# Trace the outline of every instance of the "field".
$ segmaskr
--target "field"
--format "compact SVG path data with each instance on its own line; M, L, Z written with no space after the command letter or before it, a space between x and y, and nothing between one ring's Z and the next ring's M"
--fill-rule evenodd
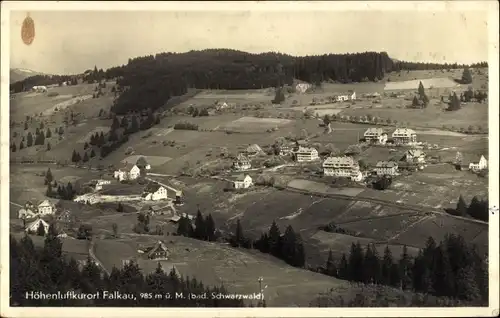
M183 276L195 277L208 285L222 284L233 292L237 293L250 294L258 291L259 286L256 277L262 276L265 284L269 287L265 291L267 306L308 306L310 301L319 293L325 292L331 288L341 290L347 282L340 281L334 278L300 269L293 268L266 255L253 251L232 248L222 245L198 241L182 237L171 236L163 238L171 252L171 258L162 264L167 271L173 264ZM116 255L110 259L108 251L112 250L122 259L133 259L141 255L136 252L139 246L146 246L154 244L155 237L146 241L141 239L139 244L133 239L123 242L101 240L96 243L96 255L107 267L115 265L121 266L121 261L116 261ZM144 272L152 272L156 267L158 262L139 259L139 263Z
M242 132L264 132L269 129L278 128L282 126L291 124L293 121L285 119L265 118L243 117L227 124L223 125L217 129L225 131Z
M398 90L414 90L417 86L418 88L420 81L425 89L440 88L452 88L460 86L453 79L447 78L431 78L429 79L411 80L407 81L393 82L386 82L384 89L385 91Z
M156 156L148 156L134 155L128 157L121 161L124 163L135 164L140 157L144 157L149 164L153 167L158 166L160 166L168 162L168 161L172 159L168 157Z
M348 251L352 242L376 244L380 256L387 244L395 257L400 255L404 244L414 256L430 235L440 242L446 233L459 233L482 250L488 248L487 226L443 214L422 212L370 202L375 199L439 209L454 208L459 195L463 195L467 203L476 195L486 197L489 181L467 171L458 171L445 162L454 160L457 151L461 152L466 162L477 161L481 155L488 155L488 138L484 135L469 135L447 130L488 125L487 104L468 103L456 112L444 112L438 96L448 94L454 88L458 93L468 88L451 86L462 73L458 71L421 71L392 73L378 83L358 83L346 84L326 83L307 94L286 93L286 100L280 105L271 105L274 89L259 89L244 91L204 91L186 98L174 108L184 112L188 107L211 108L218 102L226 101L230 106L227 110L204 117L194 117L184 114L167 113L158 125L130 136L129 141L104 158L99 158L100 151L88 162L93 166L119 166L126 162L135 163L141 155L152 165L151 178L183 192L184 205L175 207L176 212L196 215L198 209L205 215L211 214L218 228L233 233L238 219L247 237L258 238L275 221L283 233L289 224L300 234L306 245L308 266L323 266L330 248L336 257ZM422 171L406 176L398 176L388 190L381 191L360 187L331 188L328 180L310 179L304 165L263 173L287 179L289 188L323 194L344 195L349 199L335 199L268 187L256 186L241 192L225 191L228 182L208 177L180 177L181 172L223 167L225 177L233 160L222 154L236 155L253 143L266 150L279 138L307 137L309 144L321 149L330 144L341 152L356 143L370 125L333 121L331 134L325 134L319 118L304 118L303 112L306 107L321 115L335 113L339 116L376 116L416 130L420 141L435 145L438 149L426 150L428 155L440 157L442 163L429 165ZM90 206L60 200L62 208L70 210L78 217L78 223L91 223L96 237L96 254L106 267L121 266L124 259L137 259L145 272L153 271L157 263L140 258L137 250L162 238L172 250L171 258L163 263L166 269L174 265L184 275L201 279L206 284L223 284L235 292L250 293L259 287L255 277L263 276L268 288L265 295L270 306L306 305L319 293L332 288L339 294L353 290L346 282L291 267L269 256L253 251L234 249L222 244L202 242L171 235L178 227L168 221L169 216L152 216L150 227L163 226L164 236L140 235L132 232L137 220L137 211L148 207L149 203L130 203L123 212L116 212L117 202ZM16 122L11 131L11 141L19 145L29 132L33 134L43 119L52 132L63 126L65 132L60 139L55 132L48 140L52 150L47 150L46 145L26 148L10 153L13 160L26 156L44 156L64 161L70 160L73 149L83 154L83 144L94 132L107 130L112 121L96 118L101 108L107 112L114 97L110 94L69 105L68 109L81 113L83 118L75 126L64 126L62 111L41 118L37 116L25 131L24 117L42 113L79 96L92 95L95 85L52 88L60 94L54 97L30 93L18 94L11 104L11 116ZM46 186L42 174L50 166L14 164L10 170L11 232L20 230L16 204L45 199ZM95 170L50 165L54 178L60 183L85 181L103 175ZM400 159L407 149L387 147L369 147L356 157L371 167L381 160ZM424 110L406 109L421 79L431 99L430 105ZM141 195L144 185L112 184L103 188L102 195ZM355 102L310 106L313 99L320 100L354 89L359 97ZM483 89L488 76L474 69L474 89ZM353 235L326 232L318 229L331 222ZM198 130L179 130L172 128L182 120L198 125ZM68 252L81 257L87 252L70 246L82 243L64 243ZM367 98L362 94L380 92L380 103ZM111 238L113 223L118 225L119 238ZM388 96L387 88L401 90L396 97ZM256 166L249 174L254 179L261 171ZM396 126L382 126L390 136ZM259 159L253 159L253 165L258 166Z

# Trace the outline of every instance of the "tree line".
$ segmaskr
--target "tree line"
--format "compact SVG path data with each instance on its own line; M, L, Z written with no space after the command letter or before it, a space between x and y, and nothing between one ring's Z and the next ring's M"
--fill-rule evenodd
M80 266L75 259L63 256L61 240L57 236L57 231L53 223L46 234L43 248L36 248L28 235L18 241L10 235L10 306L71 306L162 307L244 307L243 300L224 299L220 300L211 298L193 300L186 296L190 293L199 295L204 292L228 294L224 286L206 286L200 281L194 278L180 276L173 268L168 273L159 265L153 273L143 274L137 263L130 262L120 269L114 267L109 275L104 272L88 257L84 265ZM61 292L63 294L72 290L77 294L93 294L99 291L103 296L103 291L117 291L124 294L132 294L135 298L126 300L112 300L102 297L95 299L35 299L26 297L26 292L39 291L46 294ZM171 299L149 297L148 294L155 294L172 295ZM176 293L183 293L184 298L172 296Z
M268 232L262 234L259 239L253 240L245 235L239 219L237 221L234 233L227 235L222 234L217 228L210 213L205 219L199 209L194 222L186 215L182 216L178 223L177 235L180 235L206 241L214 241L221 239L229 243L234 247L250 249L256 249L263 253L270 254L282 260L295 267L304 267L306 258L304 245L300 234L295 232L291 226L286 227L284 234L282 233L274 220Z
M488 301L488 270L487 261L480 255L475 246L469 246L461 235L446 235L444 240L437 244L432 237L429 237L424 248L413 259L409 254L406 246L403 247L403 251L399 260L394 260L391 251L387 245L383 257L379 256L376 247L372 244L367 245L364 250L360 243L352 243L349 254L344 253L337 263L333 257L332 251L330 251L326 265L320 270L325 274L346 280L368 284L386 285L406 290L475 303L477 305L485 305Z
M476 196L474 196L468 206L465 200L462 195L460 195L457 204L456 208L453 210L448 210L449 213L453 215L463 216L465 217L469 216L476 219L488 222L489 218L489 204L488 199L481 199Z

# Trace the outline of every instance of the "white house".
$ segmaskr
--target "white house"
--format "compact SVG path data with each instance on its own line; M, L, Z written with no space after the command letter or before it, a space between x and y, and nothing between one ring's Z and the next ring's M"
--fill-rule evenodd
M387 135L382 128L370 128L365 131L364 136L364 137L367 142L384 144L386 143L388 138Z
M38 92L47 92L47 87L45 86L33 86L32 89L33 91Z
M49 228L49 224L47 222L40 218L38 218L38 219L27 225L25 231L28 233L32 234L36 234L38 229L41 223L43 225L45 232L46 233L47 233Z
M295 86L296 91L300 93L304 93L313 85L306 83L300 83Z
M362 175L359 165L352 157L348 156L337 156L335 157L328 157L323 163L323 171L325 176L347 177L353 180L357 181L361 181Z
M482 170L487 169L488 165L487 159L482 155L478 163L470 163L469 165L469 169L474 171L478 171Z
M398 169L398 165L396 162L388 161L390 162L384 161L379 161L376 165L375 170L378 176L379 175L389 175L393 176L397 174Z
M126 166L115 171L114 172L114 178L118 179L119 181L128 180L133 180L137 179L140 175L140 168L136 165L131 166L127 165Z
M167 191L164 187L157 183L151 182L145 187L142 197L146 200L160 200L167 199Z
M21 219L28 219L36 217L37 215L34 211L28 208L21 208L18 212L18 218Z
M250 187L253 185L253 181L251 177L248 175L239 175L235 177L234 177L232 181L233 188L236 189L245 189Z
M314 161L319 159L319 155L317 149L310 147L305 147L299 146L298 150L296 151L295 152L295 157L297 162L305 162Z
M342 102L350 100L356 100L356 93L353 91L348 91L350 92L340 94L335 96L335 100L338 102Z
M407 144L416 143L417 141L417 135L415 131L411 129L407 128L398 128L392 133L392 138L395 144Z
M411 149L406 152L405 157L406 161L412 163L425 163L426 159L426 153L419 149Z
M251 163L249 159L242 154L239 154L237 157L236 161L233 164L233 168L237 170L242 171L247 170L251 168Z
M38 205L37 209L39 214L42 215L47 215L54 214L55 212L55 208L53 204L48 200L44 200Z

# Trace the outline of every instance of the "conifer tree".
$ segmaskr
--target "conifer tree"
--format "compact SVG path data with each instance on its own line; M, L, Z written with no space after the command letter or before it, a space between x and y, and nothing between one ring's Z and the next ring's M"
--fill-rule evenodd
M401 286L403 290L410 289L412 285L412 271L411 273L412 261L410 255L408 254L407 247L408 246L404 245L403 250L400 261L399 260L399 265L401 280Z
M84 153L83 162L88 162L89 158L87 152Z
M350 271L349 276L349 280L359 282L363 281L364 263L363 265L364 255L363 250L359 242L355 243L357 244L352 243L349 256L349 269Z
M51 130L49 129L51 128L47 128L46 133L46 138L51 138L52 134Z
M25 142L21 141L19 146L19 150L22 150L24 147L24 143Z
M472 75L469 68L464 68L462 75L461 82L462 80L462 84L471 84L473 79L472 80Z
M96 157L95 156L95 152L93 148L90 153L90 158Z
M332 250L330 248L325 270L325 271L327 275L332 276L337 276L337 270L333 256Z
M206 236L206 227L203 216L202 215L200 210L198 208L197 215L195 221L195 231L194 229L195 238L199 239L200 240L205 240Z
M49 141L47 144L47 151L50 151L51 149L51 145Z
M45 178L44 183L46 185L50 183L54 180L53 177L52 172L51 174L51 170L49 167L45 174Z
M30 131L27 136L27 147L31 147L33 144L33 137Z
M381 280L382 284L389 285L390 285L391 279L391 270L392 266L394 263L391 251L387 245L384 251L384 254L382 262L381 271Z
M275 256L279 258L281 258L281 234L279 229L275 221L274 220L270 228L268 238L269 236L269 245L270 253Z
M466 216L467 214L467 205L465 202L464 198L460 194L457 204L456 211L458 215L462 216Z
M42 222L40 222L38 227L37 230L37 235L40 236L45 236L46 232L45 234L45 228Z
M215 241L215 224L211 214L210 214L205 218L205 222L204 222L206 229L206 240L211 241Z
M350 274L349 270L349 266L347 258L344 252L339 263L338 277L341 279L345 279L345 280L349 279Z

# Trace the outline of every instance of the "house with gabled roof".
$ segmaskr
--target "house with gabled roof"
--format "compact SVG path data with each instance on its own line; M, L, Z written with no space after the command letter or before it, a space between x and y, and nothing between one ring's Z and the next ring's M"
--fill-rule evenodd
M322 164L324 176L346 177L351 179L355 181L361 181L363 177L358 163L353 157L347 156L336 156L332 157L328 157Z
M484 170L488 168L488 164L487 159L483 156L485 155L481 155L479 162L476 163L472 162L469 165L469 169L473 171L479 171Z
M47 215L54 214L55 212L55 206L48 200L44 200L40 202L37 207L38 214L43 215Z
M153 182L150 182L145 188L143 192L142 196L144 200L162 200L167 199L167 192L166 188L157 183Z
M426 159L426 154L423 150L419 149L409 149L405 154L404 158L403 158L406 162L413 163L425 163Z
M334 96L334 97L337 102L341 102L351 100L356 100L356 94L354 91L350 90L348 92L342 93L339 94Z
M21 208L18 212L18 218L21 219L29 219L34 218L38 215L34 211L28 208Z
M247 147L245 151L246 155L250 156L254 156L259 155L264 153L264 152L260 146L256 144L253 144L248 147Z
M251 168L251 163L249 159L245 156L243 154L239 154L233 164L233 168L236 170L241 171L247 170Z
M390 161L378 161L375 167L376 174L380 176L383 175L388 175L392 176L397 175L398 169L398 165L396 162Z
M25 231L30 234L36 234L41 223L43 225L45 233L48 233L49 228L49 224L47 222L40 218L37 218L37 219L26 226Z
M417 141L417 135L415 131L411 129L407 128L397 128L392 134L392 138L394 143L396 144L400 144L400 145L416 143Z
M161 241L157 241L154 246L153 246L149 248L144 251L148 259L157 260L161 259L164 260L168 259L168 257L170 253L168 248L165 243Z
M124 166L115 171L114 172L114 178L119 180L120 181L129 180L133 180L137 179L140 175L141 172L139 167L138 166L134 164L134 165L126 163Z
M318 150L312 147L305 147L299 146L299 147L295 152L295 158L297 162L307 162L314 161L319 159L319 155Z
M241 174L231 178L232 187L235 189L245 189L250 187L253 185L253 181L251 177L248 175Z
M388 137L387 135L382 128L369 128L365 131L364 135L364 139L368 142L373 143L385 144L387 141Z

